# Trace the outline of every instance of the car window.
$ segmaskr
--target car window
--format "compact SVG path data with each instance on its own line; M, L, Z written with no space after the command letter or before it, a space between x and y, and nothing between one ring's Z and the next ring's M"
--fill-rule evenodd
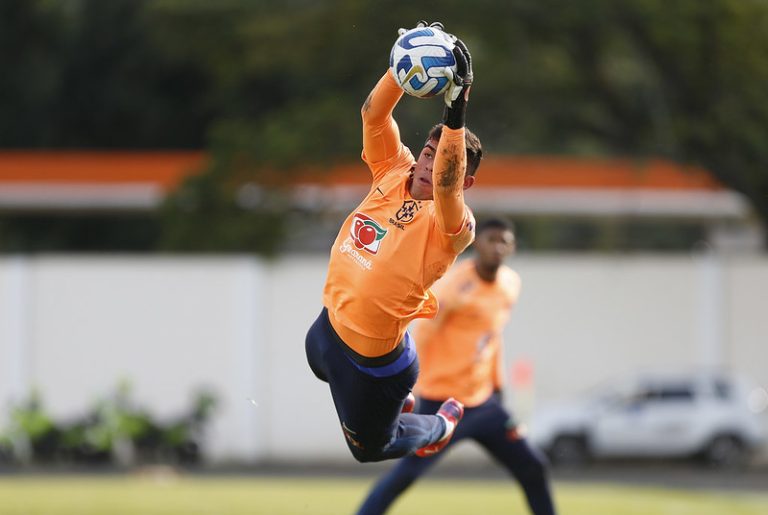
M694 393L692 388L684 386L679 386L677 387L670 387L661 389L659 393L659 399L663 401L692 401L694 397Z
M646 388L636 396L637 401L645 403L672 402L693 401L694 397L694 391L692 387L688 385L660 385Z

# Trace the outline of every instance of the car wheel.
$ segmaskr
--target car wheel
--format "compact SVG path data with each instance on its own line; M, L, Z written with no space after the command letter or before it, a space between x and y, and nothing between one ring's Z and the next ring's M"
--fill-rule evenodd
M563 435L555 438L549 452L552 463L557 466L574 467L585 466L588 462L590 457L585 437L578 435Z
M708 464L714 467L724 469L735 469L743 467L746 463L747 456L745 447L739 438L731 435L721 435L714 438L710 443L705 452L705 457Z

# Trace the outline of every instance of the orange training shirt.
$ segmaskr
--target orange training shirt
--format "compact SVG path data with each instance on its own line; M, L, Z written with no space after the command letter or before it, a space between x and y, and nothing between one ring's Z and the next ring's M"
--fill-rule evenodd
M463 191L451 191L451 198L442 202L412 199L408 189L411 169L415 163L413 154L400 142L398 128L390 114L403 92L387 73L375 87L363 108L364 146L362 157L372 171L373 181L370 192L344 222L332 248L323 299L332 325L344 342L359 354L370 357L381 356L393 350L402 338L409 323L415 318L435 316L437 310L437 301L429 288L449 267L474 238L474 219L463 201ZM455 130L444 128L437 150L433 170L433 184L446 167L439 156L448 148L459 147L462 163L466 160L463 129ZM451 232L443 229L445 225L438 209L451 211L455 206L464 211L462 224Z
M416 385L417 394L429 400L444 400L452 396L469 407L477 406L487 400L494 391L503 385L502 331L519 296L521 284L518 274L505 265L500 266L496 280L492 283L486 282L477 275L474 259L467 259L456 265L434 287L440 303L440 313L436 319L420 322L412 333L416 342L420 363L420 375Z

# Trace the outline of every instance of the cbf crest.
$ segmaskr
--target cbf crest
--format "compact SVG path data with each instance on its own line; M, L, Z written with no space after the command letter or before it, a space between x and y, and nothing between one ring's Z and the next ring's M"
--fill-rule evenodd
M420 210L421 206L420 203L414 200L405 200L401 208L397 211L396 216L397 221L403 224L407 224L413 220L416 214Z

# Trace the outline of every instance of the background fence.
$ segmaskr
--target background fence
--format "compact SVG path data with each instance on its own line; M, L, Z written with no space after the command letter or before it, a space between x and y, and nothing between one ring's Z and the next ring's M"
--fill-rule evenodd
M327 259L325 255L290 257L271 262L249 257L217 257L53 256L0 258L0 424L7 422L8 408L37 387L48 412L58 419L72 417L109 392L123 379L131 381L135 399L160 419L172 417L187 409L195 389L209 387L221 401L207 433L206 454L212 462L307 461L349 460L326 386L313 377L304 359L304 333L319 312ZM768 260L761 257L719 258L711 255L663 257L644 255L623 256L520 255L510 263L523 277L523 293L505 335L506 362L510 365L521 360L532 363L534 404L569 397L602 380L649 369L682 370L722 367L768 387L767 302Z

